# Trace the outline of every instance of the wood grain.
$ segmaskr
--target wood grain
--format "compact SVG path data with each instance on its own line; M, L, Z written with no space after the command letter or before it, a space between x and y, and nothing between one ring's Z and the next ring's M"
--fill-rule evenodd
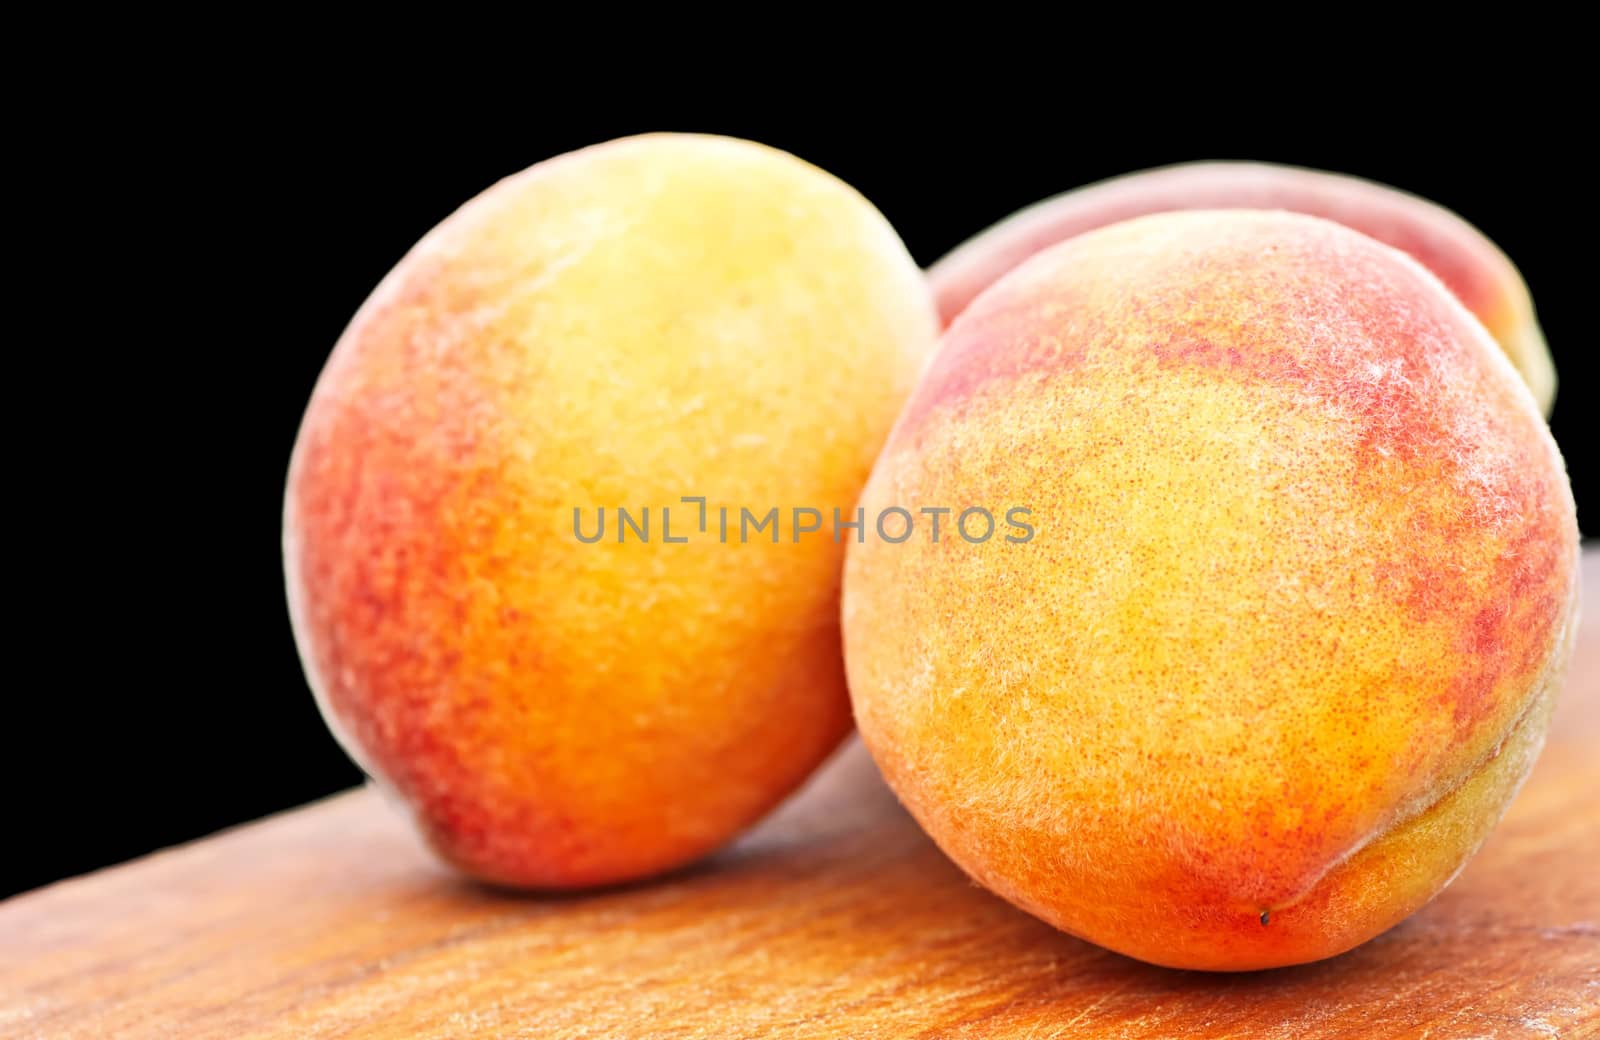
M1056 932L970 885L900 811L855 743L800 796L736 846L707 864L664 881L582 896L530 898L491 891L453 878L421 849L404 822L371 791L359 791L101 873L55 885L0 904L0 1037L162 1037L855 1037L1576 1037L1600 1035L1600 616L1585 621L1576 663L1543 758L1510 813L1456 883L1414 918L1353 952L1318 965L1228 977L1142 966ZM1585 561L1587 588L1600 589L1600 554Z

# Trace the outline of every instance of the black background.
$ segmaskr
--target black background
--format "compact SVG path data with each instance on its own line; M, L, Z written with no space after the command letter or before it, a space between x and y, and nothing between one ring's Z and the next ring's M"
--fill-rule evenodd
M1582 243L1595 241L1585 202L1593 193L1571 135L1507 134L1472 105L1439 108L1422 98L1303 111L1283 126L1242 106L1217 120L1174 103L1161 111L1109 110L1091 96L1037 108L898 94L792 105L667 102L645 88L606 110L566 114L550 93L490 112L475 103L377 84L299 101L266 97L183 114L164 104L130 104L79 135L72 151L38 157L39 172L67 188L42 270L93 289L56 317L57 335L39 346L65 368L39 387L54 416L26 442L35 447L90 422L101 430L59 464L22 462L20 479L40 478L36 522L52 529L42 595L21 600L11 731L1 770L12 811L2 895L180 842L354 784L361 778L324 729L299 669L283 603L279 529L284 472L300 415L327 352L366 294L419 236L492 181L554 154L629 133L660 129L709 131L753 138L791 151L853 184L884 211L922 264L1019 207L1089 180L1195 158L1255 158L1350 172L1403 187L1453 208L1497 241L1525 273L1564 381L1552 425L1566 455L1583 520L1600 510L1594 427L1580 373L1591 346L1595 272ZM62 637L38 674L23 666L44 634ZM1517 107L1538 111L1560 99L1526 96ZM74 381L94 384L93 396L56 392Z

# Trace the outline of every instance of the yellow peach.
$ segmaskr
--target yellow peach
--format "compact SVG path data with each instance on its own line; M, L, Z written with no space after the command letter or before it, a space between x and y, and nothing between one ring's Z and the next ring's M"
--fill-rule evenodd
M870 539L849 548L843 606L847 664L858 726L886 778L926 831L979 883L1064 930L1140 959L1182 968L1251 969L1317 960L1353 947L1413 913L1452 878L1504 810L1539 750L1577 616L1577 527L1564 465L1527 388L1478 322L1434 276L1402 253L1326 219L1243 210L1169 213L1124 222L1056 244L992 285L956 319L881 455L862 500L869 517L890 508L1023 509L1033 537Z
M284 544L290 608L305 667L326 717L355 759L401 798L439 853L472 876L518 886L582 886L624 881L680 866L718 847L794 789L849 731L836 600L844 546L826 535L724 543L701 509L850 508L938 333L923 277L884 218L849 186L787 154L743 141L694 135L654 135L613 142L546 161L487 190L426 236L379 286L334 349L305 415L288 476ZM592 542L602 508L612 521Z

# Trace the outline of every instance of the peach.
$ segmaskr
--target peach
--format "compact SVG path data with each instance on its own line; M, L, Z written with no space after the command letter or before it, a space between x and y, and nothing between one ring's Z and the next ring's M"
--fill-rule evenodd
M1528 391L1477 321L1432 274L1401 253L1331 221L1280 212L1202 211L1141 217L1055 245L995 283L955 321L890 437L862 497L869 518L891 508L1021 510L1033 536L942 533L849 546L843 604L847 666L859 730L889 783L930 836L981 885L1068 932L1150 963L1232 971L1315 961L1362 943L1417 910L1454 876L1508 804L1539 750L1572 639L1578 589L1576 515L1562 460Z
M877 452L937 337L937 320L923 276L881 214L847 185L783 152L722 137L658 135L620 140L543 162L494 186L431 231L381 283L335 347L305 413L288 476L283 542L291 613L306 671L326 718L352 756L410 809L428 840L450 862L478 878L516 886L588 886L634 879L685 864L718 847L794 789L850 730L837 613L843 545L824 535L719 539L719 509L852 508Z
M1549 415L1556 388L1556 374L1537 321L1527 287L1513 263L1487 237L1449 210L1409 193L1354 177L1272 164L1236 162L1199 162L1134 173L1066 192L1023 210L960 246L928 269L942 318L946 325L983 289L1037 251L1084 232L1137 216L1176 210L1209 209L1280 209L1332 219L1408 253L1437 275L1487 327L1534 392L1543 414Z

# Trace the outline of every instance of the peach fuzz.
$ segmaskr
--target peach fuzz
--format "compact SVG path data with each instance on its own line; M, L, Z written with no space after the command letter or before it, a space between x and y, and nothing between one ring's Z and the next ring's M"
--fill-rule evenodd
M1280 212L1206 211L1147 216L1077 237L1043 252L989 288L953 324L880 457L862 500L869 514L888 507L1030 507L1036 537L1025 543L930 538L850 545L843 602L847 664L858 727L890 785L934 840L981 885L1066 931L1145 961L1182 968L1245 970L1318 960L1358 945L1414 912L1453 878L1506 807L1537 756L1572 640L1578 592L1576 515L1562 460L1528 390L1478 322L1430 273L1401 253L1330 221Z
M1286 210L1331 219L1404 251L1437 275L1485 325L1531 388L1543 414L1549 415L1556 390L1556 374L1527 287L1516 267L1490 239L1452 212L1413 194L1355 177L1280 165L1242 162L1198 162L1133 173L1069 191L1024 209L958 247L928 269L943 322L948 325L985 287L1038 251L1076 235L1126 219L1173 210L1216 209Z
M328 721L352 756L410 809L429 842L460 870L495 883L535 887L598 886L667 871L716 849L790 793L850 730L837 615L843 548L829 537L722 545L681 496L705 496L708 506L852 508L878 450L937 339L937 320L923 276L881 214L844 183L778 150L721 137L655 135L616 141L545 161L492 187L430 232L376 289L337 344L314 391L292 457L285 504L284 547L291 617L308 676ZM617 541L616 507L652 511L650 540ZM574 509L590 535L603 506L612 525L595 545L574 536Z

